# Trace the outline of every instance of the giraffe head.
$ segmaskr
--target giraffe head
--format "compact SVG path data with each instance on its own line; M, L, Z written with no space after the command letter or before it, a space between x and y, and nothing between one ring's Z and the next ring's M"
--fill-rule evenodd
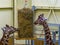
M8 39L14 35L12 34L16 31L19 31L17 29L12 26L6 25L6 26L2 28L3 34L3 35L0 41L2 45L8 45Z
M1 29L3 30L4 34L9 33L7 34L12 34L16 31L19 31L17 29L12 26L7 25Z
M40 14L38 17L38 18L34 23L34 24L38 24L43 25L43 23L44 23L46 19L44 18L44 14Z

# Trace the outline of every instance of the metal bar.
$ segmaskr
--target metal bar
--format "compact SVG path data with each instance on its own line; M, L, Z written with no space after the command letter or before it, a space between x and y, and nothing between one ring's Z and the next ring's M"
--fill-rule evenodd
M34 40L31 40L31 45L34 45Z
M13 27L14 25L14 8L15 0L13 0ZM14 38L14 32L13 34L13 38L12 36L13 40L13 45L14 45L14 41L15 43Z
M53 42L55 45L56 41L56 33L54 32L52 32L53 36Z
M25 45L27 45L27 40L25 40Z
M43 6L35 6L37 11L37 9L53 9L57 10L58 9L59 11L60 7L55 7Z
M58 45L60 45L60 24L59 27L59 36Z
M49 26L59 26L60 24L56 24L48 23Z
M35 6L32 6L32 11L33 11L37 8Z
M30 45L30 41L28 39L28 45Z
M40 38L36 38L39 40L44 40L46 39Z
M44 45L46 45L46 37L44 40Z
M42 32L43 31L44 33L44 30L33 30L36 31L41 31ZM52 30L57 30L55 29L50 29L50 32L52 32ZM41 29L40 27L39 29Z
M49 26L59 26L59 24L48 23Z

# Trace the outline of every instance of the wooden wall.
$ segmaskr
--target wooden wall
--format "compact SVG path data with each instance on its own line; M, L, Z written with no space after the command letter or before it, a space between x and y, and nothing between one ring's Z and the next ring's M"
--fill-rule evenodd
M42 40L36 40L38 39L34 40L34 45L44 45L44 41ZM58 42L56 42L55 45L58 45Z
M44 45L44 41L40 40L36 40L38 39L34 40L34 45Z
M13 38L9 38L9 42L8 45L13 45L14 43Z

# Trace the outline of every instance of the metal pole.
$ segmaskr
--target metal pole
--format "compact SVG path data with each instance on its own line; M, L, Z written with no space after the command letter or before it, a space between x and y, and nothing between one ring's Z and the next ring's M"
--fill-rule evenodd
M30 40L28 40L28 45L30 45Z
M46 45L46 37L44 40L44 45Z
M59 26L59 36L58 45L60 45L60 23Z
M55 45L56 41L56 32L52 32L53 36L53 42Z
M34 40L31 40L31 45L34 45Z

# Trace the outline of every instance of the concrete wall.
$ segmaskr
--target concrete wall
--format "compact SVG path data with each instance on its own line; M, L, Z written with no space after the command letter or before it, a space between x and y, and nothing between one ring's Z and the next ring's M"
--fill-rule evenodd
M59 3L60 5L60 0L32 0L32 5L39 6L43 6L54 7L60 7Z
M6 0L0 0L0 8L3 7L3 8L6 7L13 7L13 0L8 0L10 1Z
M9 1L7 0L0 0L0 29L1 31L1 27L2 29L6 24L14 26L13 25L13 13L12 6L13 8L13 3L12 2L14 1L10 0ZM1 33L1 32L0 30L0 35L1 37L3 33Z
M25 4L25 1L23 0L19 0L15 1L17 2L17 9L19 9L24 8ZM32 3L31 0L27 0L27 7L30 8Z

